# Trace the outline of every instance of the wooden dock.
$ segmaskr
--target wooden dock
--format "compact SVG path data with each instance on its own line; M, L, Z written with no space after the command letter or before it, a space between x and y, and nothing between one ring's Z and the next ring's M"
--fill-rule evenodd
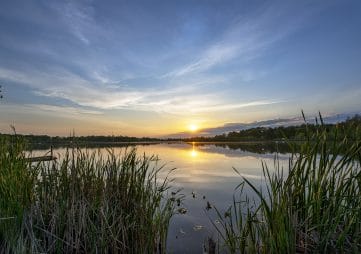
M51 156L44 156L34 157L26 158L26 161L29 162L33 162L48 161L52 161L57 159L56 157L49 155Z
M53 155L53 148L51 145L50 150L50 155L40 156L36 157L32 157L26 158L26 161L32 163L32 162L49 161L57 160L58 159L54 156Z

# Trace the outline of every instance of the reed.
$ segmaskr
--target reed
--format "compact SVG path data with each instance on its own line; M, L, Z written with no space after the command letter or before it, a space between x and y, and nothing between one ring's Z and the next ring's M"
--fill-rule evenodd
M360 131L356 126L347 130L343 129L336 131L334 141L327 140L327 132L323 127L322 119L320 115L319 124L316 132L308 133L307 140L297 152L293 152L289 162L288 170L282 168L276 155L273 174L267 165L262 163L264 179L266 187L262 189L253 182L244 177L238 188L240 192L240 198L235 197L232 205L224 215L217 209L220 224L214 224L223 239L225 245L230 253L361 253L361 247L361 151L361 140L348 140L346 134L351 131L360 138ZM256 198L249 198L253 194Z
M126 150L123 154L116 154L110 149L105 157L99 152L92 152L74 149L69 149L63 158L57 162L40 162L36 164L28 164L25 159L23 142L19 140L6 140L2 139L0 147L0 247L3 253L164 253L166 249L166 241L168 225L175 208L173 199L168 197L168 192L170 180L167 176L160 179L159 174L163 167L156 156L138 156L135 149Z

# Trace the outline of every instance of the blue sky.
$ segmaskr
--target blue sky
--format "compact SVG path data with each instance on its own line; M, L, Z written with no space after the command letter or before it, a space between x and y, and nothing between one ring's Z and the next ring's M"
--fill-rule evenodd
M98 1L24 1L4 0L0 9L0 77L4 98L0 103L0 132L9 132L9 125L13 123L19 132L58 135L67 135L74 129L78 135L99 134L117 134L143 136L156 136L185 130L190 123L206 128L232 122L247 122L284 117L298 116L303 108L307 114L315 114L320 110L324 115L348 112L361 112L361 1L110 1L106 0Z

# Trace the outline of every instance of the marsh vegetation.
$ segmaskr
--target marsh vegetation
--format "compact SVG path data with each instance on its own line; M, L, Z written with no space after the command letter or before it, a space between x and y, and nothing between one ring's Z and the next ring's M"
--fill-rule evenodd
M172 148L154 144L146 147L150 151L163 151L165 155L175 154L166 162L184 156L188 175L193 179L195 185L184 183L192 202L202 202L203 212L217 214L210 221L218 234L217 249L232 253L313 253L346 252L357 253L361 251L361 146L359 124L332 127L333 140L329 129L319 118L319 125L310 127L306 124L304 133L305 141L301 143L284 143L276 145L244 144L193 144L192 149L184 148L187 144L172 144ZM191 219L193 205L187 206L186 215L180 215L179 194L175 190L170 191L170 179L167 171L159 161L158 157L141 155L134 148L108 149L104 151L72 148L65 150L59 161L30 163L26 159L26 146L21 137L15 135L1 138L0 145L0 245L2 253L163 253L174 250L185 233L191 235L184 240L200 239L194 235L210 230L200 222L189 227L198 230L192 234L184 224L180 230L171 227L173 234L168 233L173 215L179 212L175 219L182 225L185 221L179 219L179 215ZM250 171L235 170L241 174L240 179L222 169L219 176L211 167L228 167L239 159L249 167L249 157L252 153L264 156L262 165L258 158L251 161L263 172L262 183L247 175ZM223 197L213 201L210 188L218 188L221 177L233 180L226 186L239 184L233 198L233 203L229 208L219 201L233 197ZM227 165L224 157L217 154L218 149L226 149L229 153ZM179 237L172 242L173 247L168 249L169 237ZM245 157L233 157L235 152L245 153ZM212 173L216 179L212 186ZM204 162L204 174L200 167ZM204 188L201 181L206 179ZM290 157L287 164L285 157Z
M276 156L273 173L270 173L270 165L263 164L263 173L266 183L265 188L259 188L249 179L245 177L238 187L239 196L235 196L233 204L224 214L217 210L221 224L214 224L224 241L229 253L361 253L361 144L360 140L346 138L350 136L360 137L360 130L356 125L348 129L334 129L334 139L330 143L328 129L323 126L321 117L321 124L314 130L305 132L306 141L290 156L288 169L281 167ZM250 192L246 193L245 189L251 190L256 198L250 198ZM290 143L291 149L295 148Z
M0 152L0 247L2 253L142 253L150 252L157 253L164 253L166 249L166 240L169 221L174 211L173 200L167 196L169 185L169 178L158 179L158 174L162 167L158 162L158 157L138 156L134 149L128 150L122 154L116 154L110 149L107 155L86 152L75 149L69 149L61 160L56 162L42 162L35 164L30 164L25 160L24 143L14 135L13 140L1 139Z

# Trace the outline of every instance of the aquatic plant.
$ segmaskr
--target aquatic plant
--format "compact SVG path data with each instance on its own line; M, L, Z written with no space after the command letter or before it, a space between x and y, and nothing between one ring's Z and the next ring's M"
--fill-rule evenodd
M23 141L4 139L0 140L0 245L1 253L160 253L164 253L166 249L166 240L169 221L174 211L174 202L167 196L170 180L167 176L162 179L158 176L163 167L156 156L138 156L135 149L126 150L123 154L116 154L110 149L105 157L99 152L92 152L75 149L69 149L63 158L55 162L40 162L36 164L29 164L25 159Z
M214 224L230 253L339 253L361 253L361 144L360 140L349 139L349 132L353 132L355 137L360 137L360 130L355 126L349 129L336 129L335 136L332 142L327 136L327 131L323 126L322 118L320 115L318 128L316 132L307 132L307 141L301 145L301 149L293 152L289 162L288 171L281 167L276 155L273 174L267 164L262 164L266 188L262 188L244 177L238 188L240 192L240 199L234 197L233 205L224 214L216 208L220 224ZM253 194L257 198L250 198ZM294 144L289 143L292 149Z

